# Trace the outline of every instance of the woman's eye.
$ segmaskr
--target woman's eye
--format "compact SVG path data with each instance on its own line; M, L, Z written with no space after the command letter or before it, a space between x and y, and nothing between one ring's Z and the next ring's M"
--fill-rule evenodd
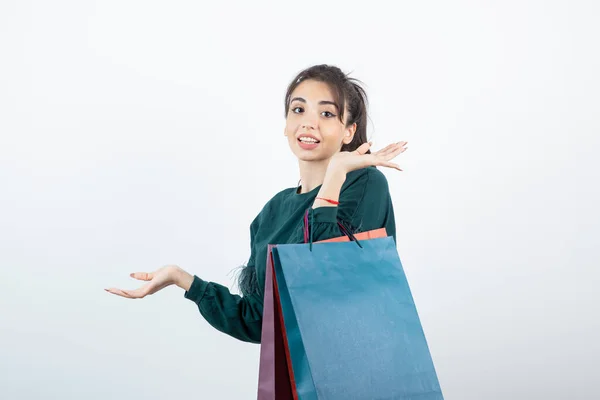
M292 112L297 114L303 112L304 110L303 108L298 106L299 107L293 107L290 109ZM332 113L328 111L324 111L324 112L320 113L327 118L331 118L336 116Z

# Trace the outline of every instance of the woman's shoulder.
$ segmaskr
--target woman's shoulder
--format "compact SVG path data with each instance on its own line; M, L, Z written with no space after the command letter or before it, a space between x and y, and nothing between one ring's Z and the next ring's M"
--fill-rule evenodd
M370 190L374 190L378 189L387 191L389 190L387 178L381 171L374 166L371 166L353 171L347 174L342 190L367 186L368 185Z
M290 187L281 190L272 196L270 200L266 204L272 203L276 203L292 196L297 192L298 188L299 187Z
M288 198L293 195L297 188L298 187L293 187L289 188L286 188L274 194L263 206L261 210L257 216L257 219L266 214L269 214L273 208L280 208L278 207L284 200L284 199Z

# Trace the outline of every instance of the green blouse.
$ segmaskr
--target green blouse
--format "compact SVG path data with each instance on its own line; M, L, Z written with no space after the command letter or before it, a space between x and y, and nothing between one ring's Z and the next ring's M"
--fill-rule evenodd
M242 295L232 294L227 287L213 282L206 282L196 275L189 290L184 293L184 297L195 302L202 316L215 328L242 341L260 343L267 250L268 244L304 243L303 225L305 211L311 207L320 189L319 185L310 192L299 194L297 187L285 189L278 193L268 202L250 225L251 243L251 254L248 262L241 272L240 287ZM388 235L396 239L396 231L393 207L386 176L374 166L348 172L340 193L339 206L314 208L312 226L314 242L344 235L337 224L338 220L353 233L372 230L385 227Z

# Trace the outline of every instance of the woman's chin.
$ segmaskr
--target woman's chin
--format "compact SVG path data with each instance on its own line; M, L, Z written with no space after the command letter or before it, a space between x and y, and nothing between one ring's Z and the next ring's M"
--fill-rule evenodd
M320 161L324 159L323 155L318 152L307 151L300 149L295 149L293 152L296 157L297 157L299 161L303 161L307 162L312 161Z
M308 150L303 149L299 146L290 146L293 153L298 159L299 161L310 162L322 161L326 159L331 157L333 154L328 157L323 150L319 148Z

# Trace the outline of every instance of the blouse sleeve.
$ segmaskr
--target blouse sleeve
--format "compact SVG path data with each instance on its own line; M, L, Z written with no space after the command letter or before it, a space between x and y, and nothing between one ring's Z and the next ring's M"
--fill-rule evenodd
M263 300L256 290L243 296L232 294L228 288L217 283L204 281L194 274L194 280L189 290L184 293L184 297L196 303L200 313L208 323L218 330L242 341L254 343L260 343L262 328L262 320ZM253 249L247 266L243 267L242 273L254 272L248 275L249 279L256 279L254 263L255 255ZM256 220L250 226L251 234L251 250L254 241Z
M314 209L312 218L309 218L309 230L313 229L313 242L325 240L343 235L337 223L340 222L353 233L362 232L386 227L387 235L395 237L395 223L393 209L387 180L384 174L376 168L372 167L351 181L345 182L340 193L339 206L329 207L319 207Z

